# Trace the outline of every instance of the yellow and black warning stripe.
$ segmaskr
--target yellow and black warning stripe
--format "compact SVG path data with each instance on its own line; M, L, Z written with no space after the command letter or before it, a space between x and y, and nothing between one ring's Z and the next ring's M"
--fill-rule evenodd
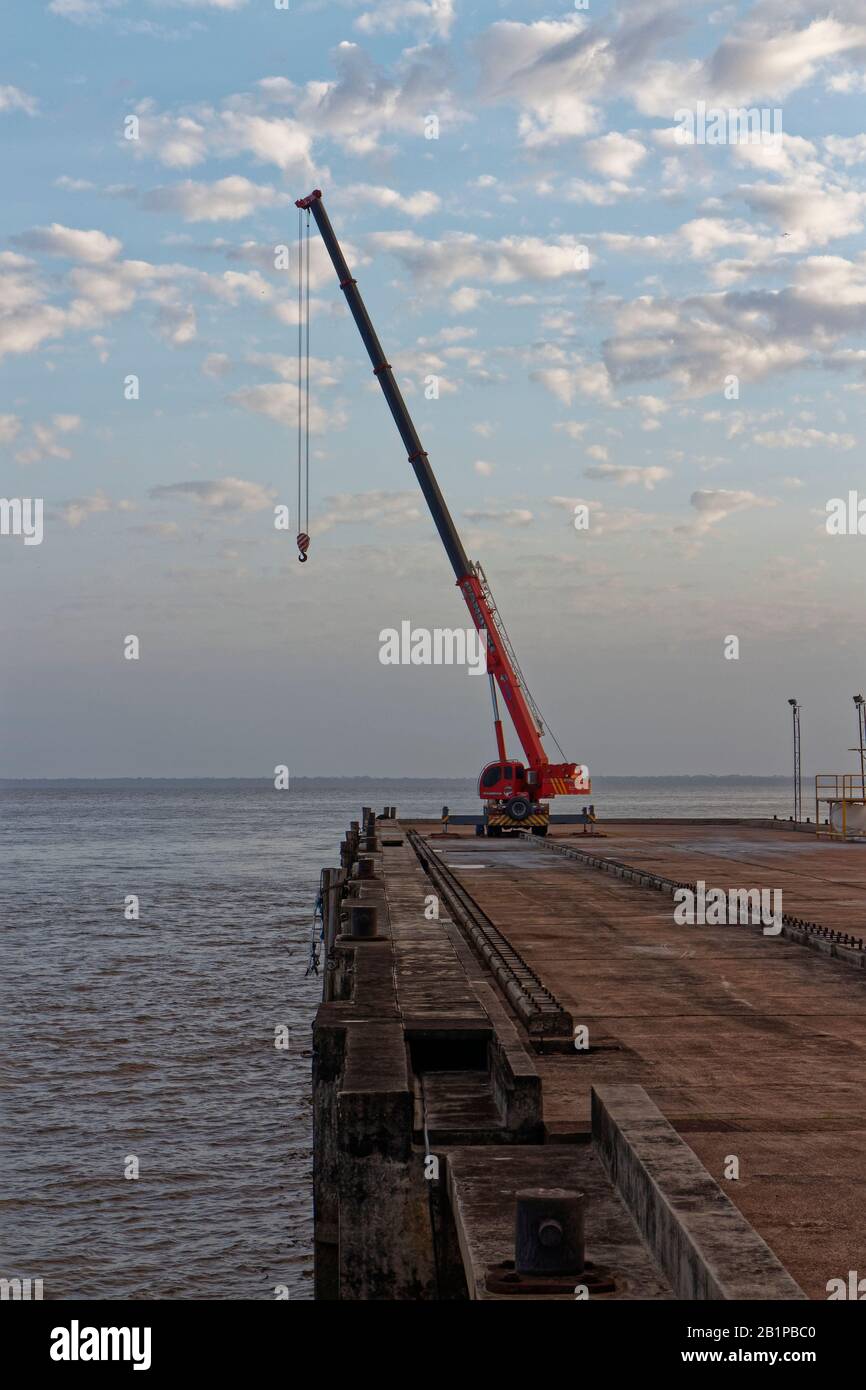
M551 790L551 794L562 795L568 795L571 789L569 783L564 778L552 778L549 783Z
M549 820L548 815L543 813L532 814L521 820L516 820L504 813L490 813L487 817L487 824L491 826L514 828L520 828L547 825Z

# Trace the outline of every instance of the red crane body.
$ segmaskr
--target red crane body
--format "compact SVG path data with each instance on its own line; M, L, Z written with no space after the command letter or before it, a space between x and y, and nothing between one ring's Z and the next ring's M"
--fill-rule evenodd
M451 563L471 618L486 647L487 671L491 682L498 761L482 769L478 795L502 814L498 820L517 824L527 821L541 829L546 826L548 807L539 805L539 798L591 792L591 784L586 766L569 762L550 763L542 741L543 724L528 691L481 566L469 561L404 401L325 210L320 189L295 203L299 208L308 210L315 220L393 416ZM497 691L504 701L525 756L526 765L508 760L497 701Z

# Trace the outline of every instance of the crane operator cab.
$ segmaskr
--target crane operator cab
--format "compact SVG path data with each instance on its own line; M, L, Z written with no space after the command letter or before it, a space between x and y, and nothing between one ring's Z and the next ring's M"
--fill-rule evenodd
M488 835L501 835L505 829L533 828L538 833L544 834L548 817L548 808L537 801L537 776L528 772L522 763L509 761L489 763L482 771L479 781L479 797L485 802L484 825Z

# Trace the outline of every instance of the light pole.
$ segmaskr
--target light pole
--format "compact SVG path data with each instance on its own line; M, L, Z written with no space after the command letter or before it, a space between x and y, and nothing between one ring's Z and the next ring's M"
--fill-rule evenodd
M861 798L866 794L866 762L864 762L864 733L866 733L866 700L861 692L852 698L857 711L858 729L858 737L861 773Z
M793 732L793 746L794 768L793 775L794 797L794 822L798 823L802 816L801 746L800 731L800 706L796 699L789 698L788 703L792 710Z

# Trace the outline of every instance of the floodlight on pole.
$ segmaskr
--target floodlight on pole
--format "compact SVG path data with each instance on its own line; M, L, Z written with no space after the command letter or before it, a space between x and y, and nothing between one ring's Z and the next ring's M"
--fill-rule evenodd
M794 801L794 820L797 824L802 819L802 785L801 762L800 713L801 706L795 698L789 698L788 703L792 711L793 735L793 779Z
M861 773L861 795L866 797L866 757L864 757L864 744L866 744L866 697L861 692L852 698L857 712L858 726L858 737Z

